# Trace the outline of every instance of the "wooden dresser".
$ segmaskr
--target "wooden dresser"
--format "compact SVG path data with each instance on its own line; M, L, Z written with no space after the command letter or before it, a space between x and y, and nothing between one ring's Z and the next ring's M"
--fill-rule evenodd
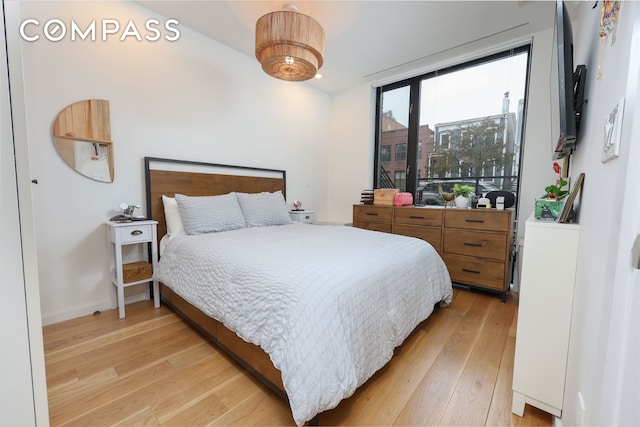
M453 282L500 294L505 302L510 279L511 240L513 219L511 210L480 210L433 207L401 207L359 204L353 206L353 226L370 230L386 232L420 238L430 243L442 257L448 268Z

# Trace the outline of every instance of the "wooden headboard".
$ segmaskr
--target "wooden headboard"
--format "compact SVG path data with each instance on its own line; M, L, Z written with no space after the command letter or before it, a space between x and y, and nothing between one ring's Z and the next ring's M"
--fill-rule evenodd
M158 221L158 243L166 233L166 224L162 199L162 195L173 197L177 193L192 196L203 196L227 194L231 192L237 192L252 193L282 191L286 199L286 171L282 170L236 166L149 157L145 157L146 205L148 218Z

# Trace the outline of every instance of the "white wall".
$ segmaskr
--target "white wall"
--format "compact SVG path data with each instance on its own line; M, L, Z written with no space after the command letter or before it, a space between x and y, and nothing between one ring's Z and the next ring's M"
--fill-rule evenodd
M331 101L331 137L329 146L328 191L327 209L330 220L337 223L352 223L352 204L360 202L361 190L373 188L374 131L375 113L375 90L369 85L363 85L333 96Z
M121 201L144 204L143 156L149 156L282 169L287 171L287 200L303 200L305 207L317 209L319 219L326 215L330 97L306 85L280 81L265 75L255 60L181 26L181 37L177 42L119 41L116 37L105 41L75 40L22 42L28 133L32 177L40 182L34 188L36 234L38 239L38 252L42 315L45 324L83 315L109 307L105 221L116 212ZM56 152L52 139L52 125L58 113L70 103L93 98L109 100L115 156L115 182L110 184L89 180L68 167ZM43 24L51 18L87 23L96 18L108 17L126 24L130 18L142 27L149 17L165 20L132 2L34 2L20 3L21 19L36 18Z
M579 11L579 26L574 33L576 63L588 66L586 96L588 100L578 146L571 160L571 176L585 172L585 180L579 214L581 233L567 378L562 424L574 425L580 422L578 393L582 394L585 406L584 419L586 425L636 425L640 420L640 412L637 407L638 399L637 341L638 303L633 307L629 305L638 283L630 287L632 272L630 261L631 242L637 232L638 214L637 170L640 159L637 144L640 134L637 106L640 60L640 5L636 2L622 2L615 44L611 46L611 37L607 40L603 58L601 79L595 79L601 43L598 34L600 9L592 10L591 4L581 3ZM601 162L605 120L622 97L626 97L620 157L605 163ZM635 360L627 365L635 367L635 371L624 372L624 360L634 353L624 354L634 348L624 341L627 333L629 343L635 343ZM625 332L630 325L634 333Z

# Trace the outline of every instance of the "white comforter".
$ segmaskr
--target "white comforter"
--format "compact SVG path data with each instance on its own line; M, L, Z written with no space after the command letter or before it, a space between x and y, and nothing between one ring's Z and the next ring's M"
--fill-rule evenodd
M439 301L451 302L452 286L446 266L431 246L419 239L340 226L320 226L295 223L291 225L243 229L225 232L173 238L164 251L154 276L203 312L220 321L246 341L259 345L269 354L274 366L280 370L295 422L300 425L320 412L333 408L389 361L394 351L419 323L429 316Z

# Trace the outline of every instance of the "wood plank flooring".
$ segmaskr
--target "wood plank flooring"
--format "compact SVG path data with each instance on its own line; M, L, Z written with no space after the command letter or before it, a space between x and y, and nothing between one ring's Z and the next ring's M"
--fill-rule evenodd
M119 319L116 309L43 327L51 426L95 426L118 425L129 426L294 425L288 405L166 307L154 309L151 300L126 306L126 319ZM391 362L336 408L319 415L320 425L469 426L551 426L552 416L527 404L523 418L511 414L511 387L516 328L517 296L512 294L504 304L495 296L457 289L452 304L440 309L418 327L397 351Z

